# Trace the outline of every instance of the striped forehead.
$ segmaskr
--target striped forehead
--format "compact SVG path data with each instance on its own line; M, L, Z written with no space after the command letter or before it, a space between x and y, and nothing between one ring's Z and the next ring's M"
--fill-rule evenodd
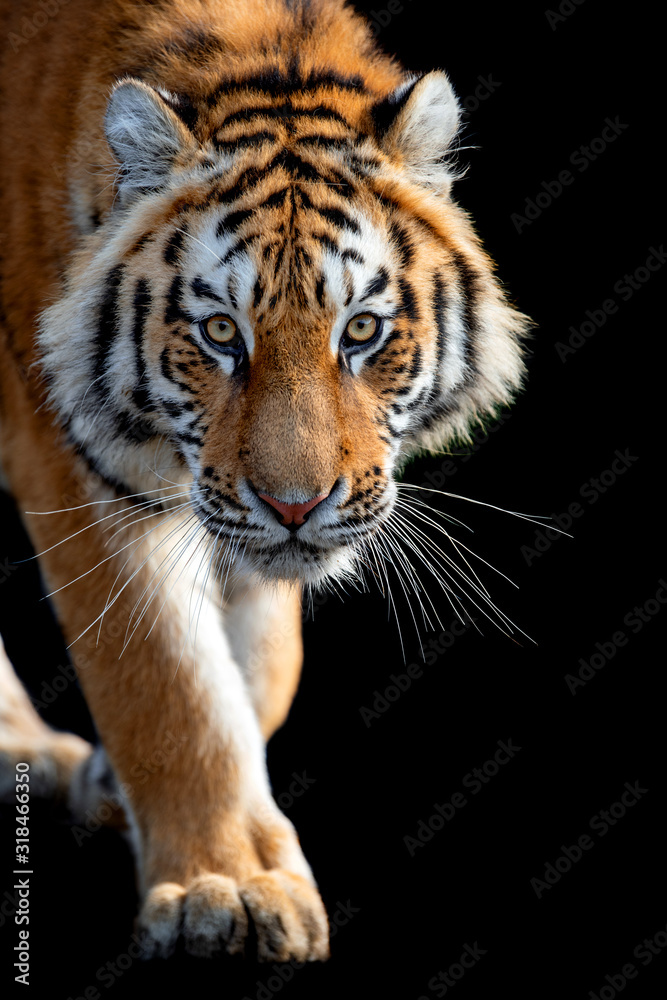
M381 299L385 308L392 306L388 275L391 271L391 254L385 225L348 201L342 208L339 199L324 206L321 196L303 199L284 186L279 200L274 191L251 208L218 206L194 217L179 230L179 263L189 311L203 316L222 311L245 321L249 336L248 349L252 355L252 325L257 315L284 314L285 310L302 310L305 304L320 311L340 313L357 301L370 310Z

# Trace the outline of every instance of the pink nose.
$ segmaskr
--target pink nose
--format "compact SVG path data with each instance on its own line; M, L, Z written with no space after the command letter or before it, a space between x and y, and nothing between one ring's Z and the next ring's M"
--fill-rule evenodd
M282 518L281 523L286 526L292 525L299 526L305 523L305 515L309 513L312 509L330 494L324 493L317 496L306 502L297 504L287 504L265 493L258 493L258 496L269 504Z

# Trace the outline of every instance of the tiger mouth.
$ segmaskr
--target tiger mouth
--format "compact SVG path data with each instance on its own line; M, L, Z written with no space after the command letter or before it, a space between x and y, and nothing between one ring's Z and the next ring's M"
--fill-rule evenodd
M300 540L291 535L284 543L268 546L248 546L240 551L236 559L239 567L245 567L268 582L279 580L305 584L321 584L326 579L349 573L355 561L353 547L349 544L322 546Z

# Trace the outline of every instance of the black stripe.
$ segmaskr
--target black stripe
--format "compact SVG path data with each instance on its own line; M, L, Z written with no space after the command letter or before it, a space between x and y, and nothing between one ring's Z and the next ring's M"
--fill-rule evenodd
M440 273L434 274L432 302L437 331L435 368L434 373L434 380L425 405L430 406L440 394L441 388L441 378L447 339L446 322L446 302L444 281Z
M288 150L282 150L266 168L267 172L281 166L296 179L304 179L312 181L320 180L322 176L318 170L312 165L294 153Z
M276 191L265 199L264 201L257 206L257 208L266 208L281 207L284 203L290 189L286 187Z
M277 276L282 262L286 246L284 242L279 248L276 257L274 264L274 277Z
M202 67L213 58L219 57L224 50L224 41L214 34L209 33L200 28L186 28L181 35L173 36L163 44L163 52L185 57L189 63Z
M190 318L183 310L181 303L181 298L184 279L180 274L174 277L167 295L167 304L164 317L164 323L167 325L180 321L191 322Z
M312 206L320 215L326 219L333 225L337 227L351 230L352 232L359 233L360 228L357 222L340 209Z
M312 260L311 256L305 248L301 246L297 246L295 250L295 259L302 264L303 264L304 268L309 268L311 264Z
M177 418L181 416L184 411L184 408L182 404L167 400L161 401L161 406L168 415L173 418Z
M121 481L110 475L106 474L98 464L97 459L92 457L82 444L70 438L70 442L78 454L86 463L90 469L95 474L114 490L119 497L124 497L133 505L139 505L148 498L144 496L131 496L137 492ZM159 506L156 512L160 510Z
M346 288L346 298L344 302L345 309L347 308L352 300L354 296L354 285L349 273L346 269L344 273L344 277Z
M224 301L204 279L199 276L195 276L191 283L190 287L194 295L200 298L208 298L213 300L216 302L224 305Z
M184 234L181 230L176 230L169 239L166 244L164 252L164 259L166 263L172 266L176 265L179 261L181 251L183 246Z
M464 300L463 315L464 328L466 335L464 347L464 355L466 362L474 373L477 369L475 343L477 336L477 323L475 310L479 288L477 274L460 251L449 248L462 288Z
M340 254L339 246L326 234L313 233L312 238L321 244L327 249L333 253Z
M142 412L155 412L155 405L152 399L148 388L149 380L143 353L143 344L146 321L150 313L152 302L149 283L146 278L141 278L136 282L133 306L134 310L134 321L132 333L135 353L135 360L137 376L137 384L132 392L133 401Z
M148 420L126 410L120 410L115 413L115 429L120 432L125 439L135 444L141 444L151 439L155 436L155 430L152 424Z
M219 128L223 128L234 122L247 122L253 118L258 117L281 118L290 119L304 117L311 119L336 121L349 128L349 122L338 112L333 109L320 105L313 108L304 108L296 107L288 101L282 104L263 107L255 106L237 110L225 118Z
M406 377L408 378L408 383L395 391L397 396L403 396L409 394L412 390L414 381L420 373L422 368L422 353L420 345L416 345L414 351L412 360Z
M318 134L299 137L297 141L299 145L306 145L338 150L343 149L349 149L350 145L350 140L346 137L331 137Z
M390 238L394 244L399 256L401 267L407 267L413 262L414 254L414 247L410 237L403 227L394 221L392 221L389 226Z
M227 233L234 230L253 214L253 210L247 209L234 211L218 222L216 229L216 237L220 238Z
M186 334L182 339L196 349L199 359L207 369L218 372L219 368L218 362L208 354L198 341L190 334ZM199 420L201 415L196 419Z
M139 237L130 249L126 253L126 258L137 254L154 240L155 234L151 232L148 232Z
M95 350L94 373L95 379L100 379L105 373L109 357L117 332L118 300L124 273L124 266L119 264L109 271L106 277L104 291L98 313L98 325L95 337Z
M217 149L221 150L233 150L246 148L260 145L266 142L277 142L279 138L273 133L263 130L252 134L239 136L235 138L227 139L214 137L213 142Z
M414 399L405 404L404 409L409 411L419 409L426 404L426 401L430 394L430 390L425 386Z
M399 288L401 295L401 310L411 321L415 322L419 321L419 310L416 297L413 289L409 282L404 277L399 280Z
M377 135L382 136L388 131L411 96L414 87L421 77L417 77L406 86L403 92L396 96L397 91L395 90L385 98L374 105L371 111L371 116Z
M191 434L180 432L176 432L176 436L179 440L183 442L197 445L199 448L203 448L204 443L203 439Z
M362 177L366 177L373 172L378 170L381 166L380 160L372 157L362 156L356 153L352 153L347 156L346 164L358 175Z
M232 304L235 309L238 308L237 300L234 292L232 288L232 281L235 277L233 273L228 276L227 287L227 293L228 297Z
M278 66L268 67L256 75L226 80L220 83L205 99L210 107L215 105L221 96L235 90L245 89L269 92L273 96L288 96L305 91L318 89L322 87L358 91L364 88L363 78L357 75L345 75L332 71L320 71L312 70L307 76L301 72L297 58L294 58L286 70Z
M236 200L242 195L255 186L266 177L266 172L254 167L252 167L240 173L231 187L222 190L218 189L213 192L213 197L221 204L228 204Z
M357 263L357 264L364 265L365 262L363 256L356 250L347 249L341 252L341 256L343 260L351 260Z
M386 364L388 362L381 360L388 345L394 341L400 339L402 335L399 330L394 329L388 336L377 351L369 356L365 361L366 367L373 366L379 362L382 364Z
M251 509L236 500L228 494L221 492L218 488L213 488L211 491L213 495L233 509L246 513Z
M324 277L321 273L317 280L315 290L316 298L319 305L322 309L324 306Z
M381 268L377 275L369 282L360 300L363 301L371 296L381 294L386 288L389 282L389 274L385 268Z
M270 173L278 168L282 168L292 175L292 179L319 182L324 180L353 190L350 180L330 165L322 164L319 171L312 165L291 152L283 149L265 166L260 168L252 166L240 173L231 187L222 190L218 189L211 195L221 204L227 204L235 200L265 180Z
M163 377L178 387L192 395L197 396L198 394L196 389L181 381L174 376L172 370L169 346L165 346L160 355L160 364Z
M440 421L444 418L449 416L460 409L461 402L461 398L453 398L445 402L441 402L424 418L420 422L417 429L422 430L430 430Z
M250 234L237 241L225 254L223 258L221 258L221 264L223 265L229 262L233 257L237 256L243 252L257 240L259 239L259 234Z

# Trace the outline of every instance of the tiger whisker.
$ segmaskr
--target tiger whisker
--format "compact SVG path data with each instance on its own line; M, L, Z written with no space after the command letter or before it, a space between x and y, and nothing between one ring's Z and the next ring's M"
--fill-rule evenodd
M186 535L175 544L181 546L173 557L171 564L148 601L145 610L147 611L154 598L154 594L158 592L164 584L164 582L172 572L174 567L178 565L183 550L187 549L196 535L200 528L204 526L206 522L200 522L198 518L194 515L196 519L194 524L188 528ZM144 639L144 642L153 630L164 608L167 604L170 596L188 564L189 560L186 560L183 564L180 571L171 586L158 610L153 622ZM170 552L167 558L173 554ZM142 618L144 613L142 610Z
M416 575L405 553L400 546L395 546L395 554L405 574L406 582L410 584L413 592L419 603L425 627L434 628L420 595L420 591L425 593L437 618L437 612L428 594ZM396 564L394 564L399 576L399 582L405 595L421 647L421 634L419 630L405 584ZM400 530L395 523L392 527L395 534L400 538Z
M104 532L109 530L115 528L114 532L105 540L105 545L109 545L114 538L124 530L152 517L161 512L152 512L144 513L133 520L130 518L138 511L134 510L128 512L117 521L112 524L105 527ZM168 514L174 514L183 509L191 506L191 493L188 491L179 495L189 497L186 501L173 507L169 508ZM177 499L177 495L169 499ZM129 521L124 525L122 521Z
M502 612L491 600L486 591L475 584L456 563L433 543L431 539L415 526L406 522L426 549L435 555L437 565L446 575L451 577L449 570L440 561L440 557L445 559L447 566L464 581L495 614L508 626L526 636L530 641L534 641ZM415 553L435 576L434 566L426 559L426 554L419 548L414 538L410 538L410 543ZM472 602L489 620L494 621L481 606L474 600L470 594L466 594L466 598ZM496 627L501 628L496 621ZM396 515L402 519L401 514Z
M153 556L172 536L183 524L179 521L176 526L157 542L125 582L116 595L112 597L115 586L122 575L128 563L133 558L134 552L130 552L115 578L111 586L100 620L100 624L98 630L98 642L104 617L107 611L116 601L124 590L132 581L137 574ZM163 519L141 538L145 537L153 531L162 526L171 515L171 511L163 517ZM131 612L128 627L131 622Z
M119 570L110 588L109 592L98 630L98 642L104 615L109 607L114 603L111 599L117 582L122 575L128 563L132 558L134 553L131 552ZM146 564L161 545L165 543L178 528L182 522L179 522L174 529L165 536L148 554L137 569L141 569ZM174 511L165 512L163 519L150 530L155 530L178 511L190 505L186 503L181 505ZM137 521L125 526L124 530L129 530ZM128 621L128 627L129 627L134 609L133 608Z
M176 230L189 238L200 245L212 254L220 263L220 264L224 264L224 261L206 244L202 241L195 237L184 229L179 227L175 227Z
M424 487L412 484L401 483L397 485L399 489L415 489L437 494L452 498L487 507L536 524L543 527L543 523L536 519L540 517L548 519L548 515L526 515L519 512L513 511L488 503L459 495L438 490ZM568 537L572 538L573 536L553 526L552 530Z
M140 496L147 496L153 493L162 492L169 487L160 487L153 490L145 490L138 493L125 495L103 500L96 500L71 507L47 511L24 511L25 514L36 515L46 515L60 513L68 513L72 511L81 509L99 504L118 503ZM158 502L163 499L170 499L170 497L159 498L154 502Z
M174 568L178 563L181 553L187 546L201 524L193 512L189 517L179 523L165 538L161 544L165 544L180 528L184 531L184 535L176 542L162 559L151 575L142 592L137 599L129 615L124 644L121 655L131 640L141 622L147 613L150 606ZM155 579L165 563L170 563L162 576L147 598L141 611L135 622L135 613ZM144 639L148 638L158 619L163 607L187 564L185 563L165 598L152 625ZM156 546L151 555L155 553L160 546ZM174 548L179 547L174 556ZM195 524L191 524L194 518Z
M133 552L130 553L115 579L104 609L67 647L68 649L84 635L99 621L103 618L107 611L119 598L122 593L140 571L153 553L166 540L162 539L137 567L115 596L111 599L111 593L124 568L133 556ZM161 525L157 524L110 555L82 574L77 578L64 585L58 590L62 590L93 572L105 563L113 559L132 546L137 546ZM163 520L170 516L169 512L165 512ZM42 600L53 595L47 594ZM54 594L60 592L56 590Z
M476 553L458 539L453 539L449 532L434 520L425 515L422 511L411 509L410 504L402 497L399 502L401 507L410 510L411 515L424 522L429 524L437 531L445 535L451 543L460 546L477 559L483 563L508 582L513 586L518 589L518 585L508 576L492 564Z

